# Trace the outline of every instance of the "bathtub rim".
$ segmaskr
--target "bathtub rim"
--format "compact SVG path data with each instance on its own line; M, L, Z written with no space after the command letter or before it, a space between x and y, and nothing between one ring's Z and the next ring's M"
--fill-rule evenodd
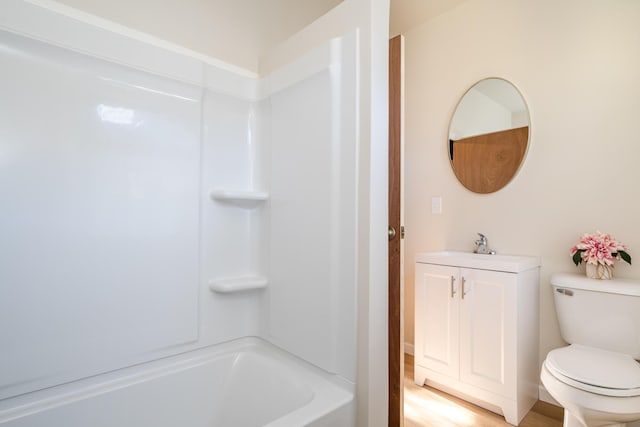
M203 365L224 357L243 352L253 352L283 361L296 373L304 375L313 391L313 398L307 403L275 420L268 423L264 427L282 427L294 425L304 425L339 408L353 403L355 398L355 384L337 375L329 373L259 337L249 336L203 347L178 354L65 383L0 400L0 425L7 422L51 409L94 397L165 376L174 374ZM303 424L290 424L299 420Z

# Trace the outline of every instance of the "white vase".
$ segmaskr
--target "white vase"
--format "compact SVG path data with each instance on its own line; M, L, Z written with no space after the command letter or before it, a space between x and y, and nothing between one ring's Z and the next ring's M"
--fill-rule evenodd
M595 279L604 280L613 279L613 270L614 266L612 265L595 264L586 263L586 273L587 277Z

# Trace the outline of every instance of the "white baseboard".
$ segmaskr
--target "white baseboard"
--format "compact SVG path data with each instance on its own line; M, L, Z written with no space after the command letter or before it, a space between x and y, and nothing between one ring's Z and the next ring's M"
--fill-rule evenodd
M406 342L404 344L404 351L405 353L410 355L414 355L414 345L410 343Z

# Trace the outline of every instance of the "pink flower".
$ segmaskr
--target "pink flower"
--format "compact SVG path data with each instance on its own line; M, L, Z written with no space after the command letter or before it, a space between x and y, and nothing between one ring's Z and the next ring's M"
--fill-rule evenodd
M570 252L576 265L580 264L583 261L589 264L613 265L617 260L622 259L631 264L631 257L628 255L626 246L612 238L610 235L601 233L598 231L592 234L587 234L583 235L579 242L572 247Z

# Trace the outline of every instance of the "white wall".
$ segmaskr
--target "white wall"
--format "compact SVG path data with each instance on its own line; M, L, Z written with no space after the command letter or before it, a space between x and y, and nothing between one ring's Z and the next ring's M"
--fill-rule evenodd
M550 274L560 271L580 271L571 261L569 249L583 233L598 230L610 233L629 246L631 255L640 256L640 206L635 185L640 179L640 144L637 127L640 110L640 26L640 3L634 0L614 0L605 2L596 0L535 1L521 0L478 0L466 2L455 9L408 32L406 38L406 286L405 332L408 343L413 341L413 308L414 253L445 249L472 250L477 231L486 234L490 244L498 253L539 255L542 261L540 291L541 299L540 359L552 348L564 345L559 333L549 283ZM523 167L513 181L503 190L487 195L472 194L456 181L447 157L448 122L459 98L473 82L489 76L499 76L511 81L523 94L531 113L531 144ZM615 276L640 278L639 267L617 264ZM430 203L432 196L443 196L443 214L433 216Z

